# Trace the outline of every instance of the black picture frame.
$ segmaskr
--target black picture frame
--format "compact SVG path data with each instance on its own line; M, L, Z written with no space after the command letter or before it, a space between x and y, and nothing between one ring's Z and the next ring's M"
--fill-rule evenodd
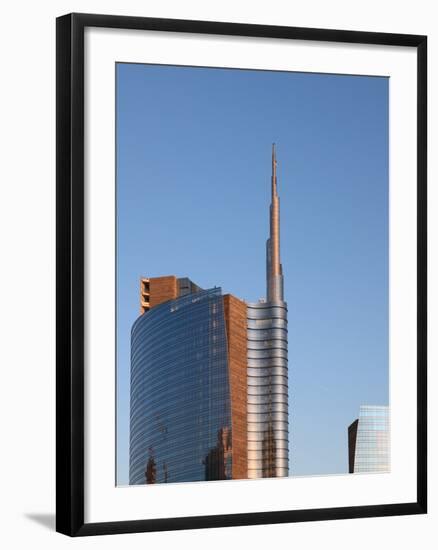
M56 59L56 100L57 138L56 161L57 195L57 319L56 340L57 348L56 393L56 459L57 465L56 530L70 536L77 536L250 525L427 513L427 503L427 265L427 40L427 36L244 24L73 13L57 18ZM168 518L100 523L84 523L84 194L84 31L85 27L99 27L269 38L281 39L415 47L417 54L417 349L417 500L410 503L205 516Z

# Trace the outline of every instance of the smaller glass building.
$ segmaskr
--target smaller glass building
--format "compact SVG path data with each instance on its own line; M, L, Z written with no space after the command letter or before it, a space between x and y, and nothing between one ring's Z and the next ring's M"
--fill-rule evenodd
M360 407L359 416L349 427L348 431L349 447L349 473L366 473L389 472L390 468L389 414L389 406L376 406L364 405Z

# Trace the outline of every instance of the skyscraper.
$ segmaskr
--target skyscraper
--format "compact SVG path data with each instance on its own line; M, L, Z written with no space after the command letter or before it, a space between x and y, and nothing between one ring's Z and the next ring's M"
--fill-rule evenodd
M283 292L283 276L280 255L280 207L277 186L277 161L274 143L272 150L271 201L270 210L270 235L266 245L266 283L267 299L254 303L249 303L247 308L248 320L248 470L248 478L288 476L288 370L287 305L284 301Z
M287 307L283 297L283 276L280 258L280 226L276 152L273 144L272 151L271 202L270 211L270 235L267 242L266 275L267 298L255 303L247 303L229 294L223 295L220 288L204 290L188 279L171 276L140 279L140 316L134 323L131 333L130 475L130 484L288 476L288 385L287 362Z
M130 484L240 478L247 478L246 407L245 383L246 371L246 328L245 303L229 295L223 296L220 288L202 290L197 287L195 293L181 294L179 282L175 277L150 278L150 303L159 302L135 321L131 334L131 405L130 428ZM173 298L166 300L166 292L178 294Z
M349 465L349 473L366 473L389 472L390 468L389 437L389 407L385 406L378 406L362 405L359 411L359 418L354 421L348 429Z

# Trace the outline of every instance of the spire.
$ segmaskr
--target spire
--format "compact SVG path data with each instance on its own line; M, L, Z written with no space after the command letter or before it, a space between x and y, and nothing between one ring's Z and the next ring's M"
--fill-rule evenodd
M275 142L272 145L272 164L271 187L270 225L270 236L267 242L267 301L283 300L283 285L282 268L280 260L280 224L279 201L277 185L277 163Z
M272 146L272 196L272 200L276 195L277 197L277 185L276 168L277 164L276 155L275 143L273 143Z

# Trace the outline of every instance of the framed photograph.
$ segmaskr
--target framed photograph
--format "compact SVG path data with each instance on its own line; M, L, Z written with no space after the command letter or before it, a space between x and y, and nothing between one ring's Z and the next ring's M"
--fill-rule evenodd
M426 450L426 76L426 36L70 13L57 19L57 531L74 536L427 513Z

